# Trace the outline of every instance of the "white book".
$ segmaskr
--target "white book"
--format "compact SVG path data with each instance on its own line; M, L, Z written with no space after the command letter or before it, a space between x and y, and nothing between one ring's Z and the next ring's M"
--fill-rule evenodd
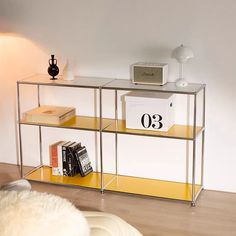
M63 163L62 150L62 146L68 143L68 141L64 141L57 146L58 150L57 148L58 154L58 175L64 176L63 175Z

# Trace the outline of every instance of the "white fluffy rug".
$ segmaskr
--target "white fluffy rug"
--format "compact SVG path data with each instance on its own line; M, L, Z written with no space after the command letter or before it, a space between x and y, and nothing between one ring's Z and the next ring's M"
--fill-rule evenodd
M89 227L87 221L80 211L73 206L70 202L65 199L52 195L44 193L24 191L19 192L15 191L0 191L0 236L66 236L89 236Z

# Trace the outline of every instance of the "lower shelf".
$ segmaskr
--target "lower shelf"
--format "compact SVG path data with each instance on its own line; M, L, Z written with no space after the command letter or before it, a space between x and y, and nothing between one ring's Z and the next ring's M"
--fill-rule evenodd
M165 198L181 200L187 201L191 201L191 190L192 186L191 184L159 180L142 178L137 177L123 176L116 176L112 174L104 174L104 182L106 187L105 190L129 193L143 195ZM97 172L90 173L87 177L81 177L78 175L74 177L58 176L53 176L51 173L51 168L44 165L43 167L36 169L26 176L25 178L29 180L56 184L78 186L91 188L98 189L101 187L100 182L101 174ZM195 185L195 191L196 197L201 189L201 185Z
M97 172L93 172L88 175L84 177L82 177L79 175L77 175L73 177L62 176L58 176L52 175L51 167L45 166L43 166L33 171L25 176L25 179L35 181L48 183L64 185L68 185L85 187L97 189L100 189L101 185L100 182L101 178L101 174ZM107 181L111 181L109 180L113 177L106 177Z
M191 184L176 182L159 180L134 177L126 176L117 176L106 188L106 190L129 193L144 195L157 197L173 199L187 201L191 201L192 199L191 190L192 192L192 186ZM195 196L197 196L199 192L200 190L201 192L201 186L199 185L195 185Z

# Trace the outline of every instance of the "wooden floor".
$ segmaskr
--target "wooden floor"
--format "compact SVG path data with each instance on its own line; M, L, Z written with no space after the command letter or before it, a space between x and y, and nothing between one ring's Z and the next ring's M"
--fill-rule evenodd
M97 191L84 189L64 187L48 184L32 183L33 189L42 192L49 192L66 198L73 202L78 208L82 210L103 211L112 213L119 216L134 226L146 236L214 236L236 236L236 194L213 191L203 191L197 203L197 206L193 208L187 203L183 202L146 197L141 197L132 195L107 192L103 195ZM19 169L16 165L2 164L0 163L0 184L19 178Z

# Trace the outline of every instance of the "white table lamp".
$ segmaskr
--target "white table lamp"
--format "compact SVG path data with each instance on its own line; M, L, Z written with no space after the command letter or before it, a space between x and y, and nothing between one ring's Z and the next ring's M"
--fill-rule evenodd
M188 85L188 82L184 79L183 72L183 64L187 62L190 59L194 57L194 56L193 52L191 48L183 45L180 45L180 46L174 49L172 53L172 57L176 59L180 64L179 73L179 78L176 82L176 86L179 87L184 87Z

